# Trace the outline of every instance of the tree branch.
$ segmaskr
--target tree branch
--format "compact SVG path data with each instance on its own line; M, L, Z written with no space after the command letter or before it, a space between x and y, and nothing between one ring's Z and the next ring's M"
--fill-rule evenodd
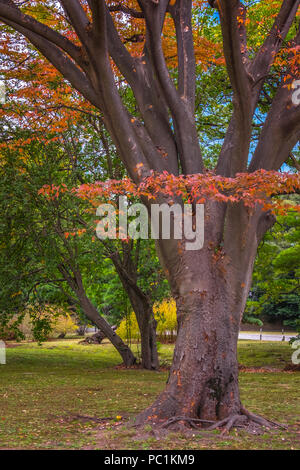
M39 22L33 18L22 13L11 1L5 0L0 0L0 20L6 23L8 20L30 32L32 32L41 37L51 42L68 54L79 64L82 59L80 52L80 48L75 45L69 40L46 25Z
M289 157L293 162L294 166L299 173L300 171L300 164L292 153L289 156Z
M269 35L254 60L250 63L247 56L245 32L240 27L240 39L238 40L237 26L231 36L226 29L226 18L231 5L232 11L237 9L238 0L233 0L229 2L213 2L215 7L221 5L220 14L221 20L224 24L225 34L224 38L225 58L228 54L232 58L227 59L229 73L231 72L235 78L232 82L235 96L238 96L238 106L234 97L234 110L225 138L216 170L218 174L226 176L233 176L238 172L246 171L251 137L251 126L253 117L263 85L269 73L270 68L295 18L300 0L284 0ZM245 85L247 94L242 93ZM242 103L242 114L239 109ZM237 40L240 47L235 46Z
M121 4L122 3L117 3L119 4L113 5L108 7L110 12L122 12L131 16L131 17L138 18L144 18L144 14L141 12L134 9Z
M88 38L87 34L90 23L79 1L80 0L60 0L60 4L61 3L66 14L69 18L72 25L76 33L83 44L85 44Z
M222 30L223 42L223 47L227 68L234 94L234 105L239 111L240 117L245 118L248 124L249 120L249 101L251 94L251 90L249 77L247 73L246 66L247 61L246 56L246 40L244 24L245 14L245 9L239 0L221 0L217 2Z
M85 73L82 72L56 45L49 41L14 22L0 16L0 19L4 21L5 23L21 33L38 49L71 84L81 94L90 102L101 110L101 102L91 83Z
M285 82L278 91L274 99L266 120L255 152L249 167L249 173L262 168L268 170L278 170L287 159L300 138L300 105L295 105L292 101L292 90L288 87L289 83Z
M258 83L257 82L262 79L267 76L274 59L283 43L294 20L300 4L300 0L284 0L280 10L275 20L271 30L264 43L261 47L251 65L249 71L255 84L257 83L257 87L256 93L259 93L262 87L263 83Z
M195 101L196 65L194 49L194 43L192 27L192 0L177 0L174 6L169 6L169 10L172 16L175 26L177 42L178 68L178 89L180 96L184 98L189 104L191 113L194 114L195 110Z
M139 0L139 4L145 16L147 30L146 41L146 49L149 51L150 59L164 96L173 118L179 155L184 174L195 173L203 172L203 165L195 122L194 116L185 97L180 95L173 82L169 73L162 48L161 33L165 17L169 4L169 0L162 0L158 3L144 0ZM185 10L186 16L189 10Z
M158 171L161 164L168 165L170 173L178 174L177 155L173 132L170 126L168 112L163 96L161 94L149 63L145 55L140 58L133 58L128 51L121 40L113 21L111 15L107 9L106 17L109 53L120 71L128 82L134 94L148 134L151 138L156 146L160 146L165 155L164 162L159 154L153 162L153 169Z

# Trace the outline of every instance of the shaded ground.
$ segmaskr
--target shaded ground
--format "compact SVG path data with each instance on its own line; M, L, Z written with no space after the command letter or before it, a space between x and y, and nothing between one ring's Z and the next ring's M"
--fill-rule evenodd
M300 449L300 407L299 402L300 372L282 372L283 368L291 361L292 350L287 343L239 341L240 382L243 403L249 410L289 425L288 431L272 431L257 436L241 431L234 431L224 437L217 430L210 433L193 430L184 434L175 434L169 431L153 431L147 427L138 431L127 426L128 420L148 405L163 388L167 377L167 368L171 361L172 345L162 345L160 353L164 367L161 373L134 369L128 370L116 367L121 361L110 345L92 346L78 345L78 340L63 340L38 346L34 344L25 344L7 349L7 365L0 367L0 448L67 449L234 449Z

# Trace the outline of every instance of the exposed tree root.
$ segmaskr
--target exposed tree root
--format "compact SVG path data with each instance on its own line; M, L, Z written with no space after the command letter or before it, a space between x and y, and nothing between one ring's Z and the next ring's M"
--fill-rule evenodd
M197 428L196 423L205 424L210 424L214 422L212 421L199 419L187 417L177 416L179 417L173 417L163 423L161 427L164 428L169 426L177 422L183 421L190 425L191 427L196 428Z
M275 428L287 429L287 426L281 424L267 419L250 412L243 407L241 407L240 413L233 414L219 421L214 421L195 418L180 416L176 416L169 419L160 425L160 428L174 427L175 424L176 428L182 426L198 429L201 424L201 428L210 431L220 428L222 428L222 434L229 433L232 428L238 428L251 429L256 431L261 427L268 429Z
M246 416L249 420L255 422L255 423L268 428L277 427L283 429L288 429L288 427L284 425L277 422L273 421L270 420L254 414L248 411L246 408L242 407L241 410L242 414Z
M206 429L209 431L219 428L224 427L222 434L228 433L233 427L244 427L247 421L247 417L239 414L233 414L235 415L231 415L224 419L220 421L216 422L211 426Z

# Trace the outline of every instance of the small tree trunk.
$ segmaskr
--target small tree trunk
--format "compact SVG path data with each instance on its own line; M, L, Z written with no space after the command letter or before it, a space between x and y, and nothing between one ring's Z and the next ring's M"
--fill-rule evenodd
M136 267L132 262L131 256L127 260L127 265L121 268L119 260L114 257L111 257L122 283L123 287L127 294L129 299L139 327L141 338L141 345L142 367L150 370L159 368L159 360L157 351L156 328L156 322L154 316L153 310L147 295L143 291L137 284L137 274Z
M121 339L107 322L100 314L85 294L85 293L81 291L77 294L82 308L85 314L104 334L111 342L117 350L121 356L123 360L126 367L130 367L136 363L136 359L131 350Z
M159 361L157 349L156 328L157 323L154 317L152 308L148 306L148 310L144 310L141 315L136 310L135 312L141 335L141 345L142 367L146 369L153 369L155 370L159 368Z
M157 349L156 327L157 323L154 317L153 310L148 299L144 293L138 294L140 293L124 282L123 284L126 290L136 317L140 332L141 338L141 353L142 367L149 370L155 370L159 368L159 361Z
M131 366L136 363L136 359L129 347L127 346L103 317L99 313L87 296L84 288L80 271L72 267L73 278L64 265L60 264L58 267L60 271L77 297L81 307L86 315L103 333L111 342L121 356L126 367Z
M85 325L79 325L78 328L77 332L78 336L84 336L86 331L87 326Z

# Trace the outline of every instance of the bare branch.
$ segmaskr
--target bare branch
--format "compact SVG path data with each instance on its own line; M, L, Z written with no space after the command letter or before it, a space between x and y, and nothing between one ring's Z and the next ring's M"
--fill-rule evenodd
M105 56L107 52L108 47L107 36L107 18L106 11L107 9L105 0L90 0L90 6L92 13L93 19L92 32L93 30L94 41L96 40L98 44L97 44L103 55Z
M161 146L165 156L163 160L159 154L158 154L152 164L154 169L158 170L161 163L168 166L170 172L178 174L177 153L173 133L170 126L168 112L163 96L154 77L153 71L146 56L139 58L133 58L128 51L121 40L111 16L107 8L106 15L106 19L109 53L119 69L126 79L131 87L136 99L145 124L146 130L156 146ZM140 126L139 130L142 131Z
M263 127L257 147L249 167L249 172L254 171L260 168L278 170L288 158L294 147L300 139L300 105L293 101L293 93L292 84L295 77L299 72L299 66L296 72L289 68L281 86L278 90L274 98L266 120ZM300 46L300 28L291 45Z

